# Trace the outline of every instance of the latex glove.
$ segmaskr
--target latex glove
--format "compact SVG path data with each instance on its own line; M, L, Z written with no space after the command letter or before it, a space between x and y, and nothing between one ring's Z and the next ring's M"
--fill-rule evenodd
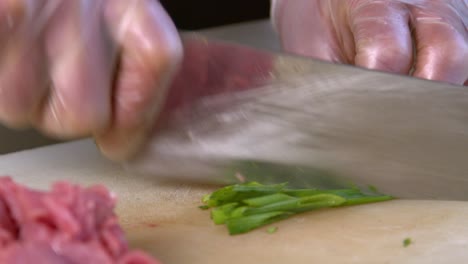
M158 1L150 0L5 0L0 2L0 122L12 127L25 127L32 126L52 136L64 139L88 136L94 136L100 148L111 159L121 159L133 153L144 140L152 125L165 95L165 89L181 58L182 48L176 29Z
M468 0L273 0L272 7L273 23L281 38L285 51L333 62L351 64L367 68L402 74L411 74L416 77L459 84L468 83Z

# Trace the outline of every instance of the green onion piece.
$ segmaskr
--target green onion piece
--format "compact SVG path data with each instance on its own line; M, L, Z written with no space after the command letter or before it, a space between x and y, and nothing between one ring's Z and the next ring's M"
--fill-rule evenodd
M282 193L289 195L289 196L298 197L310 196L313 195L323 193L323 191L315 189L286 189L282 191L284 192Z
M411 238L406 238L405 240L404 238L403 245L404 247L408 247L412 242Z
M345 189L329 190L307 189L285 189L283 192L288 195L296 197L303 197L310 196L318 194L335 194L344 197L344 198L358 195L360 196L363 194L357 189Z
M213 207L228 203L235 202L263 195L271 194L279 192L286 186L286 183L281 184L269 185L262 185L256 182L248 182L250 183L232 185L222 188L203 198L203 202L208 206Z
M284 219L292 215L313 210L332 207L363 204L384 201L393 199L393 197L385 195L364 193L357 188L328 190L310 189L294 189L286 188L287 183L270 185L265 185L255 182L236 184L221 188L209 195L205 195L202 199L205 205L199 208L206 209L212 208L211 217L216 225L226 224L231 235L243 233L267 224Z
M207 210L211 208L210 207L206 205L202 205L198 207L203 210Z
M312 196L318 194L334 194L342 197L348 200L342 205L355 205L369 203L384 201L393 199L393 196L381 195L370 195L362 193L359 189L353 189L331 190L314 190L300 189L298 190L285 190L284 192L291 196L298 197Z
M250 208L245 211L245 214L248 215L260 214L275 211L302 212L308 210L318 209L320 208L337 206L342 204L347 201L339 196L331 194L319 194L311 196L299 198L295 198L282 201L266 205L261 207L255 208Z
M206 204L207 203L208 203L211 198L211 194L206 194L208 195L204 195L202 198L202 202Z
M335 207L345 205L343 204L347 201L344 198L336 195L328 194L320 194L322 195L317 195L309 197L305 197L301 198L301 206L291 210L289 211L296 213L300 213L313 210L324 208Z
M239 204L237 203L230 203L219 207L214 208L211 212L211 217L214 223L218 225L220 224L224 224L228 218L229 219L231 216L231 214L236 208Z
M274 194L263 196L248 199L241 201L245 204L249 206L255 207L259 207L278 202L286 200L295 199L294 197L281 193L278 193Z
M372 203L390 200L394 198L391 196L381 195L383 196L365 196L354 198L349 199L342 205L357 205L361 204Z
M268 212L270 213L259 214L248 216L237 218L230 219L226 221L226 224L230 235L245 233L261 226L287 218L292 215L292 213L284 212Z
M276 233L275 232L279 229L276 227L271 227L267 229L267 232L270 234Z
M231 218L236 218L243 217L245 214L245 210L246 212L247 208L246 206L243 206L239 207L232 211L230 219Z
M379 193L378 189L374 186L373 185L369 185L368 187L369 191L374 192L372 193L378 194Z

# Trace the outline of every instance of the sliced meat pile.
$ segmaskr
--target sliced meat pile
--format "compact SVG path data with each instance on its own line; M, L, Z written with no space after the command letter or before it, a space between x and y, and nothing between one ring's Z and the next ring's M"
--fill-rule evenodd
M7 177L0 177L0 264L27 264L31 263L42 264L76 264L80 263L93 264L106 264L110 263L127 264L155 264L160 263L142 252L130 250L125 239L123 231L119 225L114 210L116 199L104 186L97 186L86 188L64 182L54 184L50 192L43 192L32 190L17 184Z

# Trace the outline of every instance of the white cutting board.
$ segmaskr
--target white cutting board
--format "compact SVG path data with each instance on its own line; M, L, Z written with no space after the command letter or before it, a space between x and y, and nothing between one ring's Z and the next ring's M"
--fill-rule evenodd
M289 261L293 263L463 263L468 260L468 202L418 201L394 201L375 204L311 212L277 223L278 231L269 235L264 228L240 236L229 236L224 226L213 226L208 213L197 208L202 195L214 190L208 187L185 185L171 185L159 183L155 177L139 177L127 173L117 165L108 162L101 157L91 141L85 140L0 156L0 174L9 174L17 181L32 187L46 189L54 181L67 180L85 185L103 183L120 197L117 212L133 247L144 249L167 264L246 263L255 263L283 264ZM402 242L408 236L414 243L404 249Z
M0 174L10 174L15 180L31 187L47 189L53 181L67 180L85 185L103 183L119 196L117 211L132 247L144 249L167 264L244 263L248 264L267 263L271 264L329 263L389 264L394 263L468 263L468 202L409 201L394 201L368 205L311 212L274 224L279 228L276 234L268 234L265 227L244 235L230 237L223 226L213 226L208 213L197 208L201 196L212 191L212 188L192 185L171 185L158 183L156 177L142 177L127 173L118 166L107 161L101 157L91 141L85 140L0 156ZM261 22L207 31L210 35L259 47L278 49L278 44L268 23ZM405 249L401 244L406 237L411 237L414 243ZM0 137L0 145L6 139Z

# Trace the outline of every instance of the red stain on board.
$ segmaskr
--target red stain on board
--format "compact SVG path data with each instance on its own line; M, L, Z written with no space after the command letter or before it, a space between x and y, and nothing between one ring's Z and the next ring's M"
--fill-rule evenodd
M145 226L151 228L155 228L159 226L158 224L154 223L146 223Z

